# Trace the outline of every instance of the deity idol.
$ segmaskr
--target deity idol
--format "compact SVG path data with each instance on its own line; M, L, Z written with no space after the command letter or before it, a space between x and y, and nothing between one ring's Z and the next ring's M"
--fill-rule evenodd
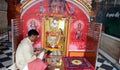
M50 26L50 30L48 34L47 32L47 42L49 45L49 47L56 48L64 46L60 43L61 41L63 36L63 32L61 28L59 28L59 23L57 19L53 19L55 20L52 20L52 22Z
M47 36L47 41L52 48L53 48L57 45L58 35L59 37L58 30L58 23L59 25L58 20L54 19L56 20L52 20L52 22L50 26L50 30Z

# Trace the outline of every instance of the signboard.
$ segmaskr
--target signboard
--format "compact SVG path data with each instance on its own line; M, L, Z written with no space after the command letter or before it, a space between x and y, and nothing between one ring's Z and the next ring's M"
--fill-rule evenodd
M106 33L113 36L120 38L120 6L115 6L117 7L111 7L107 10L103 24L104 24L105 33Z

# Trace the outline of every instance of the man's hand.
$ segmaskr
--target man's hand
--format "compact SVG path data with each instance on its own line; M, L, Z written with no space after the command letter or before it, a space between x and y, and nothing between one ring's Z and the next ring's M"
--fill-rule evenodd
M42 49L43 48L35 48L34 51L36 56L38 56L40 53Z
M40 49L38 52L38 49L35 53L36 57L37 56L41 53Z

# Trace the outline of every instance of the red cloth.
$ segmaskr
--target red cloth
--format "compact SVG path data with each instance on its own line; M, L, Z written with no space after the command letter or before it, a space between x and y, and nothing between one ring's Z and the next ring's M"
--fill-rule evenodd
M28 64L28 70L45 70L47 66L48 65L44 63L41 59L38 58Z
M95 70L95 68L85 59L87 58L77 57L63 57L64 66L65 70ZM74 60L79 60L83 63L79 65L72 64L73 59Z

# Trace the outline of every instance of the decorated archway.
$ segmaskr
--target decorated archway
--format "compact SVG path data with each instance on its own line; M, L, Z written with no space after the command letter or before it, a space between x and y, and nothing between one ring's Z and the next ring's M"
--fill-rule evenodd
M77 50L78 51L78 50L85 50L86 47L86 34L87 34L88 24L90 20L90 8L88 8L89 6L84 5L84 1L79 1L79 0L71 1L71 0L61 0L61 1L58 0L57 2L56 0L38 0L38 1L30 1L25 3L25 5L24 4L22 8L21 18L23 20L23 30L24 30L23 37L25 37L27 33L32 27L34 29L36 28L40 34L41 37L43 37L43 35L42 34L44 34L43 27L44 27L44 22L43 22L44 21L43 19L49 18L48 17L58 18L58 19L61 19L61 18L66 18L66 20L65 21L68 21L67 25L69 25L70 27L66 26L69 29L69 31L67 31L69 37L70 36L70 41L69 42L70 42L70 45L69 45L70 47L68 49L71 50L71 47L73 51L73 48L72 47L74 46L74 50L76 51ZM81 43L81 45L80 44L78 44L79 45L79 47L81 46L81 48L78 49L78 48L76 48L78 46L74 45L73 43L77 44L77 43ZM77 33L78 37L80 37L80 35L81 35L81 37L80 40L78 40L77 39L75 40L75 38L77 38L77 36L75 36ZM77 29L77 26L80 25L81 26L81 29L80 28ZM82 32L82 35L81 34L79 34L79 32ZM40 42L42 42L42 38L41 38ZM78 30L78 32L76 32ZM81 45L83 45L82 47ZM80 23L80 24L77 24ZM74 37L74 40L73 40ZM42 45L42 46L44 46ZM86 2L87 3L87 2ZM88 4L89 5L89 4ZM52 19L51 19L52 20ZM69 24L68 24L69 23ZM75 31L76 30L76 31ZM84 46L84 47L83 47Z

